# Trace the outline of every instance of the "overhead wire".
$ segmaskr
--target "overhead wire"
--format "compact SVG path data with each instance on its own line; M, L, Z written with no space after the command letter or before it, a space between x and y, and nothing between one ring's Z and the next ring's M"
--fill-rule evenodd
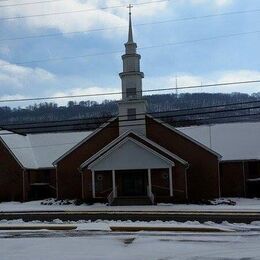
M83 126L96 125L101 123L103 123L99 121L89 122L81 122L85 120L83 119L77 119L79 120L74 120L78 122L73 124L69 124L64 120L65 124L53 125L29 125L25 126L25 124L17 124L20 126L15 126L10 129L15 131L19 130L34 129L47 129L60 127ZM187 114L180 114L160 116L159 118L162 119L167 119L172 118L183 117L199 115L214 114L232 112L242 111L247 110L260 109L260 108L259 104L258 106L249 107L237 108L233 108L220 110L212 111L204 111ZM120 119L120 122L138 121L142 121L143 119L144 118L136 118L131 120L129 119ZM2 125L2 128L7 129L7 125ZM100 117L99 120L104 120L108 118L104 118ZM137 117L140 115L136 114ZM88 120L91 119L90 117ZM171 111L174 112L176 111ZM146 114L141 114L144 115Z
M245 14L251 13L260 12L260 9L251 9L253 10L240 11L236 11L221 13L212 14L200 16L193 16L180 18L164 20L165 21L157 21L145 23L139 23L132 25L135 27L151 25L169 23L197 20L202 19L212 18L222 16ZM86 30L80 31L76 31L57 33L41 34L35 35L21 36L10 38L0 38L0 42L9 41L30 39L41 38L51 37L55 37L74 34L80 34L96 32L109 30L122 29L128 27L126 26L115 26L113 27L97 28Z
M260 100L253 100L255 101L238 102L228 103L215 105L194 107L182 109L174 109L170 110L153 112L149 112L149 115L150 114L154 116L163 114L174 113L180 113L197 110L205 110L210 109L223 108L237 106L249 105L257 103L257 105L260 101ZM8 127L24 125L45 124L49 124L65 122L73 122L81 120L81 121L86 120L105 120L105 119L109 120L111 117L116 116L119 118L122 118L127 117L127 113L123 115L115 115L107 116L89 117L73 119L54 120L42 121L17 123L5 124L1 126L7 128ZM147 113L136 113L136 116L140 116L148 114ZM253 107L248 107L249 110ZM192 115L190 114L185 114L188 115ZM179 115L182 116L184 115Z
M71 60L89 57L102 56L114 54L122 53L122 50L113 50L115 51L111 51L96 53L73 56L67 56L52 58L48 58L33 60L17 62L14 62L10 61L0 65L0 67L8 67L16 65L25 65L32 64L53 62L58 61ZM260 30L256 30L254 31L250 31L238 33L227 34L216 36L210 37L191 40L182 41L178 42L171 42L162 44L139 47L139 49L144 50L150 49L159 48L170 46L175 46L189 44L194 44L196 43L210 41L219 39L236 37L241 36L253 34L259 34Z
M248 113L250 114L234 115L228 116L224 116L212 118L204 118L194 119L197 121L202 121L202 120L206 121L208 120L227 119L239 117L245 117L260 116L260 113ZM90 130L82 129L70 129L64 130L66 129L60 130L56 130L45 132L44 133L55 133L78 132L83 132L92 131ZM157 122L155 123L145 123L131 124L124 124L123 127L136 126L155 125L157 124ZM109 128L118 128L118 126L114 126L108 125L108 121L106 124L106 126L104 126L104 124L92 130L95 130L103 129L104 127ZM9 132L11 133L0 133L0 139L1 137L2 136L9 135L13 135L17 133L13 133ZM191 120L189 119L187 120L176 121L178 122L176 123L186 122L190 122ZM164 122L162 122L168 124L170 123ZM177 128L181 128L179 125ZM160 118L155 118L155 120L158 119ZM36 134L38 133L33 133Z
M122 4L120 5L108 6L96 8L81 9L77 10L70 11L58 12L46 13L29 15L19 16L6 17L0 18L0 21L6 21L29 18L43 17L50 16L65 15L69 14L87 12L91 12L100 10L115 9L120 8L124 8L127 6ZM136 6L146 5L164 2L168 2L173 0L156 0L154 1L150 1L133 4Z
M6 8L13 7L22 6L33 5L40 4L51 3L56 2L65 1L67 0L44 0L46 1L42 1L30 2L20 3L0 5L0 8ZM2 2L1 0L0 2Z
M227 82L208 84L195 85L175 87L164 88L160 88L148 89L140 91L136 91L137 94L141 92L146 93L153 92L157 92L173 90L182 90L187 89L206 88L212 87L229 86L245 84L251 84L260 83L260 79L256 79L252 80L241 81L231 82ZM112 92L100 93L89 94L71 95L58 96L50 97L38 97L30 98L10 99L0 99L0 103L17 102L35 101L48 100L66 99L71 98L93 97L104 96L119 95L126 94L126 92L120 91L116 92Z

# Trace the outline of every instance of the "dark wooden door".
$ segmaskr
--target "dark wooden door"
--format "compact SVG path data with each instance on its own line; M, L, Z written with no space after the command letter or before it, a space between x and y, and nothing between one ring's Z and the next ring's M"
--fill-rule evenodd
M122 177L122 194L125 196L144 196L146 195L145 180L145 176L143 172L131 173L132 172L128 173L124 173Z

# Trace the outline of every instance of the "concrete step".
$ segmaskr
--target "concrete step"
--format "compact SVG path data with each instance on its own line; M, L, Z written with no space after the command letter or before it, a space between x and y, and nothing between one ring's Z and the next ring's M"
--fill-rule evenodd
M114 199L111 205L114 206L119 206L142 205L152 205L152 203L149 197L119 197Z

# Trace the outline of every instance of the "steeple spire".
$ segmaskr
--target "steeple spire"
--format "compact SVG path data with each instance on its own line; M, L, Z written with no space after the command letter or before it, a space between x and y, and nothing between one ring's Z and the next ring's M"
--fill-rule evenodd
M140 133L145 134L146 130L145 124L146 102L142 97L142 79L144 76L143 72L140 71L140 62L141 56L137 52L137 44L134 42L133 37L131 10L132 6L130 3L127 7L129 10L129 24L128 39L125 45L125 53L122 57L123 63L123 71L119 75L121 79L122 85L122 100L118 103L119 109L119 130L120 134L130 129L137 131Z
M129 4L130 5L126 8L129 8L129 26L128 39L128 43L133 43L133 36L132 27L131 12L131 8L133 8L133 5Z

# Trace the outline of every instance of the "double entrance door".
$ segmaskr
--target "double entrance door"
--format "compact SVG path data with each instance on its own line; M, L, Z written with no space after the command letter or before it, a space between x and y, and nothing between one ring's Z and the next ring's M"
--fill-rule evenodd
M121 195L124 196L146 196L147 194L146 188L147 182L147 172L142 170L138 171L134 170L136 171L124 171L120 172L121 182L122 185L121 190Z

